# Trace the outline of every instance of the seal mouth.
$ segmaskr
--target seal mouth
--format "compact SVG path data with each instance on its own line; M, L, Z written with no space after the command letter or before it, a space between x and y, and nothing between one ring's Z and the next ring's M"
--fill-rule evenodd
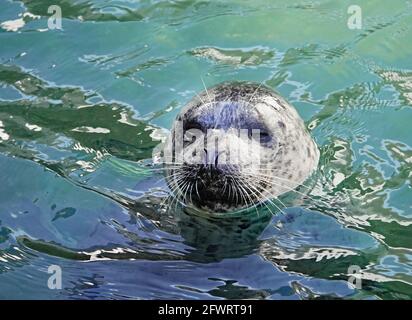
M246 208L254 205L261 200L253 193L250 185L241 178L241 174L234 166L218 165L183 165L179 170L173 169L181 178L179 183L170 178L168 181L170 187L181 186L177 196L187 205L193 206L197 208L209 210L216 212L228 212ZM171 175L173 178L173 171Z

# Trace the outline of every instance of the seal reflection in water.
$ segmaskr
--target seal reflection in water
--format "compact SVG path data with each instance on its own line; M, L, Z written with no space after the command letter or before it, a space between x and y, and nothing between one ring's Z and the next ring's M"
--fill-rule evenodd
M272 200L281 194L291 190L302 184L317 166L319 158L319 152L315 143L307 131L303 122L294 108L281 97L267 87L247 82L233 82L218 85L200 93L185 106L177 117L165 145L163 156L167 183L176 197L188 206L211 212L233 212L270 201L276 207Z

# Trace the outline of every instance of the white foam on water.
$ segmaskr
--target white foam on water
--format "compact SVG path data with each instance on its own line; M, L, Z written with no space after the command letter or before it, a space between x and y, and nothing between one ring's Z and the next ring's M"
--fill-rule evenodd
M4 127L3 123L0 119L0 140L6 141L7 140L10 138L9 134L6 133L3 127Z
M71 130L71 131L87 133L95 133L106 134L110 133L110 130L105 128L97 127L96 128L85 126L81 126L83 127L78 127Z
M27 128L32 131L38 132L43 130L42 129L42 128L36 125L31 125L33 124L26 123L25 126Z

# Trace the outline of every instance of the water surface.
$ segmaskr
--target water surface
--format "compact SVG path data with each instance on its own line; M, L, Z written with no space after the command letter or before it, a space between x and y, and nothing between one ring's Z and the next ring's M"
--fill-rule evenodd
M408 1L362 1L363 25L361 30L349 30L347 8L353 1L106 1L60 0L0 1L0 298L35 299L241 299L245 298L262 299L412 299L412 136L410 130L412 115L412 3ZM320 165L314 176L295 192L282 195L282 212L264 207L245 214L224 218L194 215L172 202L164 206L168 191L160 172L151 170L152 151L181 108L203 87L202 78L208 87L229 80L246 80L264 84L279 92L295 106L321 149ZM63 30L47 30L48 7L53 4L62 6ZM51 291L47 286L49 265L59 265L63 272L63 289ZM353 265L361 267L362 289L348 285L348 268Z

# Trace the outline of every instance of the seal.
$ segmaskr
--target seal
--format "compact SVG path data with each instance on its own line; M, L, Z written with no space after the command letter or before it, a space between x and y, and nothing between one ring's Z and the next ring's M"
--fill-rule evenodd
M167 138L162 155L167 183L176 198L185 205L206 211L220 213L237 211L267 202L301 185L316 168L319 160L319 152L316 144L306 129L303 121L293 106L268 87L249 82L231 82L218 85L199 93L180 111Z

